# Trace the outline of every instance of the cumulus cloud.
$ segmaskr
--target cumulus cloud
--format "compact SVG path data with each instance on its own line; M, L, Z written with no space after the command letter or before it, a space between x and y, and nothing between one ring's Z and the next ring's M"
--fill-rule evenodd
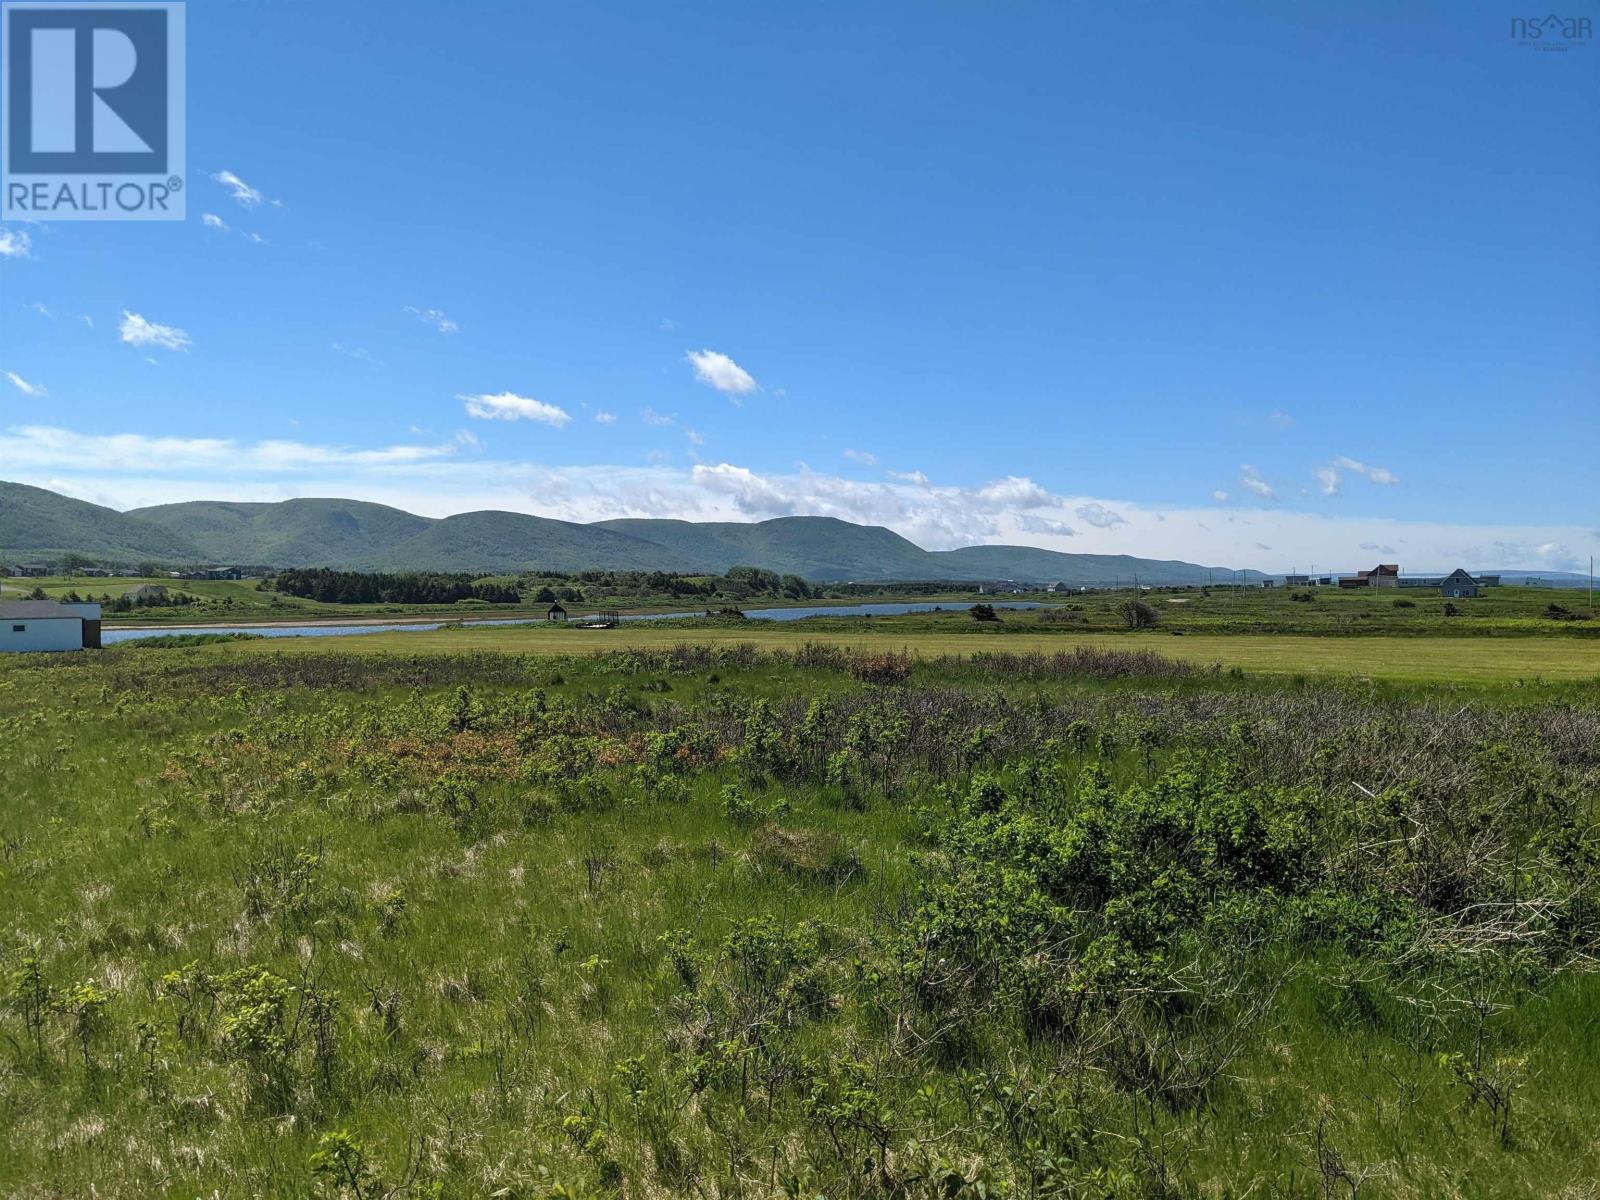
M422 308L406 305L404 311L413 316L420 321L433 327L440 333L448 335L458 332L460 326L441 310L436 308Z
M159 347L174 351L188 351L193 344L187 332L179 328L150 321L139 314L124 310L119 327L120 340L126 344L138 347Z
M1081 520L1099 529L1110 529L1127 523L1122 514L1096 502L1078 505L1074 511Z
M12 371L7 370L3 374L16 388L24 394L31 397L42 397L48 395L47 389L42 385L32 383Z
M10 258L21 259L31 257L31 239L25 231L5 228L0 228L0 258Z
M705 442L705 436L697 431L692 429L688 429L684 431L686 439L694 446L699 447L704 446Z
M1331 466L1319 468L1314 473L1319 485L1320 490L1323 495L1333 495L1338 492L1341 484L1341 477L1337 469Z
M1226 503L1229 499L1229 494L1226 490L1216 489L1211 494L1213 501L1217 503Z
M758 391L758 385L753 376L725 354L707 349L696 351L687 351L685 357L692 366L697 380L731 397L737 397Z
M1008 476L983 486L978 493L979 499L994 507L1017 509L1033 509L1045 507L1057 503L1056 498L1028 477Z
M873 453L851 449L847 449L842 452L842 457L849 461L868 466L876 465L877 459Z
M477 419L510 421L527 420L559 428L567 425L572 418L566 411L557 406L509 392L493 394L458 395L468 415Z
M222 218L216 214L207 212L202 214L202 224L208 228L216 229L225 231L230 228Z
M1250 464L1242 464L1240 468L1240 484L1262 499L1275 500L1276 496L1275 492L1262 476L1256 467Z
M602 410L595 414L594 419L597 423L608 425L615 424L617 419L615 415L611 412Z
M641 411L641 418L645 424L655 427L665 427L673 425L675 418L669 415L659 413L651 408L647 407Z

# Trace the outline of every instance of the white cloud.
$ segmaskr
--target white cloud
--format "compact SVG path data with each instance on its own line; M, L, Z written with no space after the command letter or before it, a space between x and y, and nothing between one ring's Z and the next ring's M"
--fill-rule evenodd
M1268 500L1275 500L1276 496L1274 491L1261 475L1257 468L1249 464L1243 464L1240 468L1240 483L1246 488L1261 498Z
M494 394L460 395L469 416L480 419L513 421L528 420L560 428L569 423L570 415L560 407L509 392Z
M602 410L596 413L594 420L598 423L609 425L615 424L618 418L611 412Z
M1213 500L1217 503L1226 503L1229 499L1229 494L1226 490L1216 489L1211 494Z
M26 306L38 315L50 319L54 319L56 314L46 305L42 302L38 301L28 302Z
M231 198L244 207L251 208L258 206L264 199L262 192L248 184L231 170L223 170L211 175L214 181L229 189Z
M460 326L441 310L434 308L421 309L408 305L404 311L436 329L439 333L448 335L458 332Z
M349 346L335 341L331 348L336 352L356 360L363 361L375 366L382 367L387 365L362 347Z
M1080 519L1097 528L1108 530L1128 523L1121 513L1110 509L1096 501L1076 506L1075 513Z
M696 379L725 394L736 397L758 391L758 384L754 378L727 355L707 349L696 351L687 351L685 358L693 365Z
M405 445L365 449L320 445L281 440L242 443L232 439L147 436L139 434L89 435L55 427L21 426L0 433L0 459L10 466L109 471L148 474L155 470L217 472L225 483L249 472L292 472L321 467L389 467L416 465L449 457L456 452L456 445L435 446Z
M847 449L842 452L842 457L849 461L868 466L876 465L877 459L873 453L851 449Z
M985 485L978 492L978 497L990 506L1019 509L1041 508L1057 503L1056 498L1033 481L1025 477L1009 476Z
M694 446L699 447L704 446L705 442L705 436L698 431L691 429L686 429L685 434L688 441Z
M928 487L930 483L929 477L919 470L914 470L907 472L891 471L886 472L890 478L898 481L913 484L919 487Z
M222 218L216 214L210 213L202 213L202 224L209 228L226 231L230 228Z
M186 331L178 328L149 321L141 315L124 310L119 327L120 340L124 343L135 346L156 346L175 351L188 351L193 343Z
M31 258L31 240L26 231L0 228L0 258Z
M1076 530L1064 521L1027 514L1017 516L1017 527L1026 532L1064 537L1075 536Z
M1338 492L1341 484L1341 477L1337 469L1331 466L1327 466L1317 469L1314 473L1319 485L1322 495L1333 495Z
M1267 424L1276 429L1285 429L1292 428L1295 424L1295 417L1281 411L1275 411L1267 415L1266 420Z
M256 232L249 232L242 235L249 241L256 244L263 245L268 244L266 239Z
M31 397L42 397L48 395L47 389L42 385L31 383L14 372L7 370L3 374L16 388L24 394Z
M1395 474L1385 467L1368 465L1348 457L1341 456L1333 459L1333 466L1341 468L1362 476L1374 483L1387 486L1396 484L1400 481Z
M641 419L648 425L655 427L665 427L673 425L675 418L671 416L659 413L648 407L641 411Z

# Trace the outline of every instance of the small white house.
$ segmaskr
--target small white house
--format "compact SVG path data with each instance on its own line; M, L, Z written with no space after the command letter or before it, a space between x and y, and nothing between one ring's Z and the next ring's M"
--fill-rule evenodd
M97 604L64 604L49 600L0 601L0 652L47 651L69 651L101 647L101 607Z

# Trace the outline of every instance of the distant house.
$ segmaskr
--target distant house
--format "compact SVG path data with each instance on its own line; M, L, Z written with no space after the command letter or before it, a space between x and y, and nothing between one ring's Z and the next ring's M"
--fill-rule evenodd
M1440 586L1441 595L1450 598L1475 598L1481 594L1481 583L1463 569L1458 568L1445 577Z
M1045 590L1048 593L1053 594L1068 590L1066 584L1061 581L1052 581L1046 585Z
M99 604L64 604L48 600L32 600L16 602L0 602L0 652L51 651L69 651L100 648L101 610Z
M134 604L146 604L163 602L169 598L169 590L165 585L153 584L142 584L129 589L124 592L124 597Z
M565 621L568 616L567 610L558 602L551 605L547 612L546 617L547 621Z
M39 564L15 564L9 568L11 575L15 577L43 577L48 576L50 572L47 566Z
M1298 574L1289 574L1285 576L1284 585L1291 588L1296 587L1304 587L1315 586L1316 581L1314 577L1308 575Z
M1270 578L1266 578L1261 581L1261 587L1267 589L1276 588L1277 584L1276 581Z
M1399 568L1397 564L1379 564L1373 569L1359 572L1354 576L1340 576L1338 583L1339 587L1346 589L1365 587L1392 588L1399 586Z

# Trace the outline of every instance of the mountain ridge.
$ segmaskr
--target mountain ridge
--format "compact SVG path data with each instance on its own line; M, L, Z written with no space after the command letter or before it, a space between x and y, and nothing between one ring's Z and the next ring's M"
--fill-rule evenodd
M1176 560L1061 552L1026 546L978 545L943 551L927 551L886 527L856 524L831 517L789 516L758 522L693 522L661 518L624 518L586 524L491 509L433 519L381 504L337 498L301 498L275 502L190 501L119 511L28 485L0 482L0 556L7 561L72 554L121 565L147 561L169 565L220 563L265 567L326 566L372 571L571 572L593 568L717 573L745 564L822 582L918 580L1060 582L1073 586L1129 580L1135 575L1148 584L1198 584L1233 571ZM1248 570L1239 577L1260 580L1263 573Z

